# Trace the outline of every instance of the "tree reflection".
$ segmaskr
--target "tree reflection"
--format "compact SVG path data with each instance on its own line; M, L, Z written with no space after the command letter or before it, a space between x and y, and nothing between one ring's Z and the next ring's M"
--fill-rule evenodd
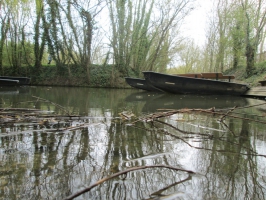
M258 180L261 175L257 171L258 167L255 142L252 146L251 141L253 136L251 134L250 123L244 120L239 120L237 124L235 120L229 119L228 121L229 125L229 129L234 131L239 130L239 134L230 132L230 131L222 137L216 135L212 143L202 143L206 149L212 146L212 150L210 154L205 152L201 152L202 157L200 161L209 161L207 165L206 176L205 175L207 181L201 182L202 189L206 190L204 199L218 198L229 199L264 199L265 185L261 185ZM225 151L216 151L224 148ZM241 127L237 126L241 124Z
M82 90L76 90L75 98L65 99L60 91L51 95L51 100L60 99L64 105L74 112L85 112L87 117L74 121L68 121L61 125L48 126L37 124L31 127L13 126L10 130L23 129L23 134L1 136L0 141L0 159L1 163L0 180L1 187L0 194L2 199L62 199L90 185L107 176L132 167L152 165L167 165L190 170L198 172L188 177L187 173L174 171L169 169L147 169L128 173L124 176L120 176L99 185L90 191L82 195L81 199L153 199L157 198L194 199L264 199L266 183L262 179L264 167L260 167L265 161L258 149L256 138L256 134L264 134L264 129L253 122L248 123L244 120L228 118L223 120L224 124L215 115L193 114L181 114L164 117L159 120L149 121L134 119L126 121L118 117L120 112L127 110L138 116L144 114L140 112L143 104L127 104L123 101L116 98L117 94L109 95L106 91L99 94L102 103L91 93L86 93ZM75 103L82 102L82 97L86 99L85 107L74 107ZM36 106L40 108L45 106L40 101ZM44 109L54 109L60 113L57 108L47 107ZM265 138L261 138L260 141L265 143Z

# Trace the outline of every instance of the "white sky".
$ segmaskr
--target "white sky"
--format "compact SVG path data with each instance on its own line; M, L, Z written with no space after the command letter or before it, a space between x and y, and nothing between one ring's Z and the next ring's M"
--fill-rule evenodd
M194 10L192 11L190 15L186 17L184 24L182 28L182 29L184 36L191 38L193 38L196 44L201 45L203 45L205 40L205 33L207 26L207 16L208 16L211 9L212 4L212 0L196 0L195 5L196 5Z

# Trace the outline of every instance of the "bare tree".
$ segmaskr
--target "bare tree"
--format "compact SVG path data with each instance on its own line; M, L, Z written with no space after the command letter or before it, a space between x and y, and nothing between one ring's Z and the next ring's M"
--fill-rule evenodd
M26 54L27 49L25 47L25 42L29 36L26 27L29 20L28 16L30 12L28 8L30 7L30 1L22 1L24 2L16 1L17 2L1 1L1 8L3 12L3 15L1 15L1 20L2 25L1 26L1 43L0 47L1 51L1 66L3 61L3 54L4 44L6 45L5 50L7 53L5 57L9 64L13 69L13 73L18 73L19 68L24 62Z
M118 69L123 76L129 73L128 69L130 69L134 72L136 76L140 76L140 72L144 70L164 70L170 61L170 57L169 53L173 47L174 36L176 38L176 29L180 26L181 22L191 9L191 0L171 0L165 1L143 0L134 2L121 0L115 1L108 1L108 6L110 15L112 34L111 45L113 50L115 63Z

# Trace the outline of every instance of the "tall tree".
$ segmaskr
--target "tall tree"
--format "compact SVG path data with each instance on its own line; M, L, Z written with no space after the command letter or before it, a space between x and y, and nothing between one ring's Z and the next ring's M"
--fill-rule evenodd
M39 68L40 69L44 51L45 43L45 31L42 29L41 31L41 22L45 22L41 19L45 18L44 13L44 4L43 0L35 0L35 4L36 20L34 26L34 51L35 63L34 65L39 72ZM43 25L44 29L45 29L45 25L44 27ZM42 24L44 25L44 23Z
M209 21L208 22L208 28L206 34L206 43L204 48L203 49L204 68L204 71L208 71L210 72L217 71L215 64L215 60L216 56L217 48L218 28L217 30L216 18L212 15L216 15L216 11L214 10L213 9L210 16L208 16ZM217 9L217 6L216 7Z
M265 27L266 23L266 5L265 1L261 0L241 0L241 4L243 13L243 17L245 20L245 35L246 39L245 44L246 68L246 72L248 76L252 74L252 70L254 69L255 65L255 58L257 53L257 49L261 40L261 36L263 32L263 28Z
M174 37L178 37L176 29L178 29L182 23L184 19L189 13L193 8L190 3L193 1L187 0L182 1L178 0L168 0L166 1L158 1L157 4L156 16L158 16L154 18L158 21L158 23L155 28L153 35L157 40L154 40L153 45L153 50L149 52L148 65L147 69L151 71L155 70L157 71L160 66L156 66L161 56L167 57L170 50L170 46L162 52L162 47L165 47L165 44L169 43ZM162 70L166 69L166 65L164 65Z
M108 6L110 15L112 34L111 45L113 50L115 63L122 75L128 75L129 71L127 70L130 68L135 72L136 76L140 76L140 72L144 70L164 70L170 61L169 57L169 53L173 39L177 35L175 29L180 25L182 20L188 13L191 9L190 4L192 0L169 0L165 1L159 0L160 1L148 0L133 1L127 0L119 0L115 1L108 1Z
M242 12L242 10L240 6L236 6L232 5L232 10L231 17L230 21L231 21L229 34L231 37L232 50L233 58L233 68L234 68L238 67L241 63L242 61L241 57L244 57L241 55L244 55L245 37L244 22Z
M10 23L10 13L6 4L8 2L2 1L0 3L1 15L0 13L1 21L1 27L0 38L1 36L0 43L0 71L2 74L3 62L3 57L4 45L6 41L7 37L7 33L9 29Z
M225 50L227 41L226 34L226 27L228 27L228 0L219 0L217 4L217 12L218 20L217 24L218 32L218 50L217 54L215 68L216 66L217 71L219 71L223 72L224 68L225 58Z
M183 65L182 66L182 72L179 73L186 73L197 72L198 70L198 63L200 59L200 54L199 47L195 45L194 41L192 40L188 40L183 43L183 48L184 49L180 50L179 56L180 54L180 61Z
M19 73L18 71L20 67L24 62L26 53L25 52L26 49L24 45L26 44L27 36L28 35L26 27L29 20L30 6L31 2L27 0L23 1L10 0L1 1L1 8L6 15L7 16L1 16L2 21L1 30L1 34L2 38L1 45L6 44L6 50L9 53L5 57L7 58L9 63L13 69L13 73ZM3 56L3 46L1 47L2 55Z

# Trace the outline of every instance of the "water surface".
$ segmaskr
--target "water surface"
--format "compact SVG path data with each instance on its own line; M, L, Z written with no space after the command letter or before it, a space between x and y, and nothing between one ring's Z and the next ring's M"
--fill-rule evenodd
M171 166L185 171L178 171L162 167L150 168L133 171L105 182L80 196L75 199L218 199L265 199L266 187L266 149L265 120L266 108L265 101L238 97L218 96L177 95L147 92L131 89L107 89L85 88L49 87L27 87L10 90L0 90L1 108L28 108L40 109L51 115L48 121L32 120L21 122L18 116L16 121L2 121L0 132L0 193L1 199L62 199L83 189L106 177L118 172L140 166L151 166L158 165ZM150 119L150 114L168 112L174 110L180 110L171 116ZM54 118L55 113L62 116L82 116L75 120L67 118ZM207 113L207 109L220 111L215 114ZM201 112L188 109L202 109ZM4 109L2 109L0 115L3 116Z

